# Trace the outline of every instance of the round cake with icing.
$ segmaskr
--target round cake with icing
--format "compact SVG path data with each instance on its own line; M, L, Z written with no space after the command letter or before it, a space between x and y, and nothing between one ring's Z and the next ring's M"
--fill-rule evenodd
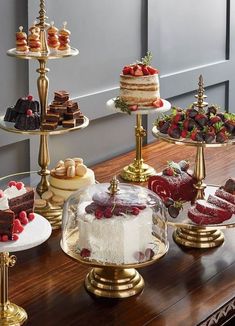
M136 264L153 260L167 243L166 236L166 226L165 210L162 202L158 196L147 189L142 187L125 184L119 184L115 177L110 184L96 184L83 189L77 192L66 201L63 212L63 235L62 244L63 250L68 251L79 257L80 259L84 259L102 264L111 264L115 265L130 264Z
M142 60L137 62L133 64L127 65L123 68L122 73L120 76L120 94L119 99L132 109L145 108L149 108L153 107L157 108L162 106L163 104L160 98L160 88L158 70L149 65L153 56L149 52Z
M51 170L49 178L50 187L49 188L55 196L59 196L66 200L72 193L83 187L91 185L95 183L95 177L94 172L83 164L83 159L79 158L68 158L63 161L61 160L57 163L56 167Z

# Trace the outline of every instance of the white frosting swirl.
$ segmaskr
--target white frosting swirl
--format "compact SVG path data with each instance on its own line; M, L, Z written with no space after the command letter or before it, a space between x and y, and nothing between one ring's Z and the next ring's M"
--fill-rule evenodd
M5 210L9 209L8 200L6 196L4 194L4 196L0 198L0 210Z
M8 187L4 192L5 196L9 199L11 199L22 195L26 193L27 191L25 187L22 187L19 191L16 186L10 186L12 187Z

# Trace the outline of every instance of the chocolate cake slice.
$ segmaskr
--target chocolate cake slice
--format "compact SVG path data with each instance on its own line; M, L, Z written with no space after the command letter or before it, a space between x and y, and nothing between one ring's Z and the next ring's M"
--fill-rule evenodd
M28 213L32 213L34 210L34 205L35 195L34 190L30 187L26 187L27 192L25 194L9 199L9 207L16 215L17 216L21 211L25 211L28 215Z
M14 221L15 219L15 215L13 211L9 209L5 210L0 210L0 235L7 235L10 240L12 238Z

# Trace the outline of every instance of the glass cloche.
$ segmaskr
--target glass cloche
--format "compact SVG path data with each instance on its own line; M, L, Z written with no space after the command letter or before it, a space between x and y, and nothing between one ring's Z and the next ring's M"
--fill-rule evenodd
M116 267L121 266L127 268L147 265L152 263L164 255L168 249L167 230L165 206L157 195L148 189L139 186L121 183L114 177L110 184L106 183L95 184L75 192L65 203L63 211L62 232L62 237L61 246L64 252L70 256L82 262L95 266L110 266Z

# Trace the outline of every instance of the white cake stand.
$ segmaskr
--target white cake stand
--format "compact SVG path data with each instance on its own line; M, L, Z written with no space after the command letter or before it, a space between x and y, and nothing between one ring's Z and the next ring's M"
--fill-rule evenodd
M17 241L1 242L0 245L0 325L4 326L13 325L11 326L22 325L26 321L28 317L26 311L22 308L12 303L8 299L8 268L14 266L16 262L16 256L8 253L13 252L21 251L32 248L39 245L44 242L50 237L51 233L51 226L49 222L43 217L41 215L35 214L35 219L31 222L26 225L23 232L19 235L19 239Z
M171 109L171 104L166 100L162 99L163 103L163 106L159 108L152 107L150 108L146 108L138 107L138 110L130 112L132 116L132 114L136 115L135 138L136 136L136 156L134 162L124 168L121 173L121 177L125 180L135 182L142 182L147 181L149 177L156 174L155 169L148 165L144 163L142 156L142 147L143 139L146 135L146 131L142 125L142 115L154 114L158 114L166 112ZM111 98L106 104L107 108L113 112L113 113L117 112L124 113L120 108L115 107L115 98Z

